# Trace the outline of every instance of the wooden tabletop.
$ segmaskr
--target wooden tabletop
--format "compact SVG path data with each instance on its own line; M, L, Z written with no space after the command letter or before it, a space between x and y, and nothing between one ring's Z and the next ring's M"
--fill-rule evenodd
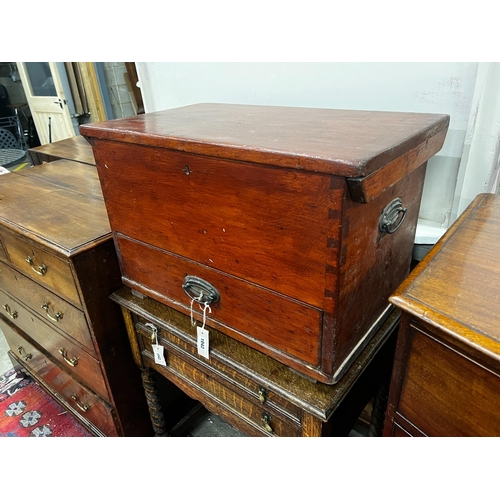
M455 338L479 351L500 361L500 196L491 194L482 194L477 196L469 207L419 264L390 299L393 304L440 330L451 338Z
M95 167L85 164L68 160L61 160L56 162L43 164L3 176L0 185L0 224L19 234L29 233L31 238L37 240L66 255L74 255L103 239L111 239L111 231L99 181Z
M440 148L449 123L449 115L434 114L267 106L224 104L197 104L189 106L98 123L82 125L79 130L85 137L120 141L167 148L230 159L256 162L290 168L323 172L349 177L357 177L367 175L440 133Z
M95 161L92 149L87 140L82 136L76 136L66 139L29 149L29 151L63 159L71 160L89 164L95 165Z

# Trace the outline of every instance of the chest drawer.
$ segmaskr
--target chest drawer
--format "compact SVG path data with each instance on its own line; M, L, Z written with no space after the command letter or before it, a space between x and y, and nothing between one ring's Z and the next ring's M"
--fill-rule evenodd
M76 306L80 307L80 299L76 284L71 269L70 262L56 257L38 245L30 241L19 238L7 233L3 233L2 237L10 263L22 273L59 295L60 295Z
M58 332L23 306L20 302L0 290L1 314L21 329L68 370L103 397L107 398L108 394L99 362L79 347L71 340Z
M245 420L249 421L255 426L259 428L263 435L270 435L294 437L300 435L300 425L275 412L265 408L240 394L227 380L222 379L214 372L207 372L193 359L187 361L184 357L180 357L172 348L166 348L166 367L161 366L154 363L152 352L147 350L143 351L146 364L154 368L167 378L172 379L171 374L193 387L199 395L205 394L218 405L227 407Z
M95 426L107 436L117 436L113 415L113 410L107 403L91 393L70 376L64 372L35 347L21 336L12 328L0 319L0 327L4 334L13 354L29 367L31 373L47 385L68 405L72 407L74 411L82 420L86 420Z
M62 330L80 344L91 353L95 353L94 347L86 319L83 312L44 287L33 281L9 266L0 261L0 288L2 288L27 306L47 319L56 327Z
M151 290L155 290L158 299L174 307L182 309L185 314L190 315L190 298L183 289L186 275L200 277L215 287L221 294L221 300L211 305L212 312L208 316L208 321L212 321L216 328L234 337L248 330L250 324L253 332L253 339L245 339L255 347L270 344L291 356L306 360L310 366L317 366L320 361L320 339L322 324L322 313L317 309L241 280L187 260L179 258L165 251L122 237L118 237L118 244L122 258L122 266L125 273L124 282L128 284L143 283ZM194 313L198 318L201 310L195 302ZM164 273L165 268L169 270L168 275ZM307 336L296 332L307 332Z
M196 339L186 337L182 338L156 326L158 333L159 342L165 345L170 351L186 353L207 371L215 373L220 380L224 380L247 399L257 405L263 411L271 410L299 424L302 412L298 407L285 398L279 395L266 384L261 383L235 369L229 364L212 356L208 360L197 355ZM141 343L143 351L149 351L153 357L151 331L152 324L141 318L135 327L141 337ZM211 339L212 350L217 348L217 338L212 335Z

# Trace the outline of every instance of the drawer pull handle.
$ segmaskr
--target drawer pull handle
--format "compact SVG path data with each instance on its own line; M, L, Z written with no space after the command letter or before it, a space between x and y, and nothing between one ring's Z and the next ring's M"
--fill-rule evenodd
M407 208L403 208L402 202L400 198L395 198L386 206L381 215L379 221L379 232L384 233L393 234L399 229L405 219L407 212Z
M151 323L147 323L143 326L150 328L152 332L150 337L152 342L154 342L157 337L158 333L158 328L154 325Z
M46 302L41 305L41 308L45 310L48 318L55 322L57 322L61 319L63 318L63 313L62 313L59 311L58 310L53 317L49 312L49 306Z
M67 357L67 353L66 349L62 348L60 348L58 352L62 355L63 358L70 366L75 367L78 363L78 358L76 357L74 357L70 359Z
M15 319L18 317L18 312L16 311L11 311L11 310L8 304L4 303L3 306L3 307L10 318Z
M35 266L32 257L28 255L25 260L30 266L33 271L38 274L42 276L46 274L47 269L46 265L42 263L37 269Z
M17 349L19 354L22 356L24 361L27 361L31 359L32 358L32 354L31 353L25 354L22 353L25 352L25 351L23 346L19 346Z
M267 398L267 390L264 388L260 388L260 389L258 393L260 403L265 403Z
M270 433L273 433L273 430L270 424L270 423L272 419L270 415L268 413L264 412L262 415L262 419L261 420L265 429Z
M91 406L87 404L82 405L78 402L76 393L71 396L75 402L78 408L83 412L87 412L90 408Z
M184 291L190 299L202 304L210 304L220 300L220 295L217 289L213 285L206 281L195 276L188 276L185 277L182 287Z

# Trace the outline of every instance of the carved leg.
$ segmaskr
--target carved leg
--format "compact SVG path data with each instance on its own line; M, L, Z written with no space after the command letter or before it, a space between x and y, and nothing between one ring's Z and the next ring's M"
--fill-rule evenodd
M153 377L153 370L149 368L141 368L141 376L150 415L154 431L155 431L155 437L165 437L169 435L166 429L164 416L159 401L158 395Z
M388 400L388 388L385 384L381 384L378 388L373 401L372 411L370 420L370 424L368 432L368 437L382 437L383 431L385 416Z

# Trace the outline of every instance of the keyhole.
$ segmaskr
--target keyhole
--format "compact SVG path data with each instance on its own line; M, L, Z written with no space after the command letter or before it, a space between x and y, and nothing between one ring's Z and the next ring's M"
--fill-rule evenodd
M188 175L190 174L190 170L188 166L186 165L183 169L187 176Z

